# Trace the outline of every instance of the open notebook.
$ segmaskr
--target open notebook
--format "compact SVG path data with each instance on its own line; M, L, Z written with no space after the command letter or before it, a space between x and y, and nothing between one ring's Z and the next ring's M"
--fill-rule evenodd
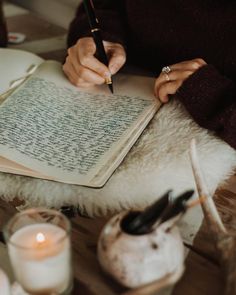
M122 161L128 152L147 125L161 104L153 96L154 78L119 74L114 77L114 96L110 93L106 85L85 89L79 89L70 84L62 71L61 64L55 61L45 61L37 60L37 69L19 86L13 92L9 91L7 95L3 95L0 110L0 171L53 180L61 182L96 187L102 187ZM2 92L8 90L1 88Z

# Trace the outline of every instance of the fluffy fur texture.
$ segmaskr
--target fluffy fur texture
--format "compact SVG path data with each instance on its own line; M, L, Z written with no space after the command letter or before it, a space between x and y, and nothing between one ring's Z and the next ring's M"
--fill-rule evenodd
M196 138L199 158L207 180L210 191L214 192L218 185L227 179L236 166L236 152L228 145L205 130L196 125L183 108L177 101L173 100L172 102L162 107L123 162L103 188L97 189L65 184L32 178L1 173L0 176L0 193L3 198L7 200L11 200L15 197L25 200L31 206L35 206L58 207L69 204L78 205L82 211L90 215L102 215L119 211L123 209L134 208L140 208L152 202L159 196L169 189L173 189L176 194L181 192L187 189L195 187L189 159L189 144L192 137Z

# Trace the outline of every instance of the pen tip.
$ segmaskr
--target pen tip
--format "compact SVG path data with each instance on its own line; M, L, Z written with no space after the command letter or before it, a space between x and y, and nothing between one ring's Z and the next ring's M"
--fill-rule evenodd
M113 90L113 85L112 84L108 84L108 86L112 94L114 93Z

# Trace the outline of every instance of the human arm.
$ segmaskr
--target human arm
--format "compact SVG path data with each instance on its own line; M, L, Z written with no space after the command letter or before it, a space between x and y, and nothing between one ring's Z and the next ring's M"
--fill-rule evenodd
M105 80L110 78L110 76L114 74L122 67L126 60L126 54L124 49L121 44L104 41L104 47L106 52L109 59L108 67L100 62L95 56L96 48L94 41L91 37L85 37L79 39L76 44L68 49L68 54L65 62L63 66L63 70L68 77L72 84L79 87L90 87L90 86L103 84Z
M214 66L208 64L200 69L186 80L178 92L178 97L192 117L199 125L216 133L220 137L234 148L236 149L236 81L220 74Z
M231 79L219 73L217 69L211 65L202 64L201 66L190 74L180 79L180 72L177 77L175 73L175 81L172 81L172 86L166 82L161 85L160 80L160 75L156 82L155 89L157 97L160 93L162 102L167 102L169 94L176 94L176 96L183 104L189 113L199 125L214 132L220 137L233 147L236 148L236 83L233 77ZM174 70L172 73L172 77L174 77Z
M98 1L94 1L97 16L100 22L100 26L105 50L109 59L109 63L108 67L101 63L95 56L96 48L93 39L92 40L87 16L82 5L79 6L75 19L72 21L69 32L68 39L68 46L69 44L68 54L63 69L65 73L73 84L80 87L87 87L92 85L101 84L112 75L114 74L122 67L126 60L126 55L123 43L124 45L125 34L124 21L121 13L123 5L123 1Z

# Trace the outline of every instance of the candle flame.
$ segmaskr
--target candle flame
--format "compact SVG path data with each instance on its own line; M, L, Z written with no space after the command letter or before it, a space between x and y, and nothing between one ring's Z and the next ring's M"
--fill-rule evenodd
M36 237L37 242L41 244L42 243L45 241L45 237L43 233L42 234L41 232L37 234Z

